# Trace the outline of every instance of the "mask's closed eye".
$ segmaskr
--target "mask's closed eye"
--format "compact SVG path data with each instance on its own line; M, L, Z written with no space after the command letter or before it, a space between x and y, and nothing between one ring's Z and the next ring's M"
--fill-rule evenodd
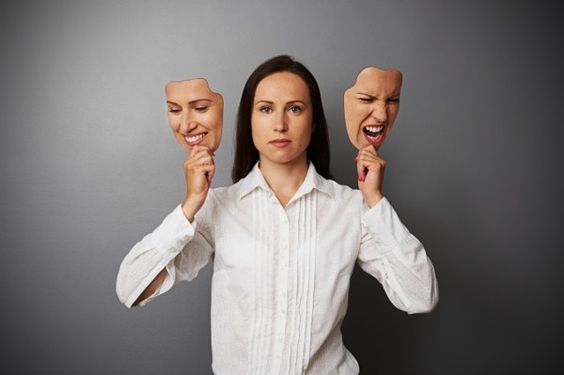
M362 103L372 103L374 100L374 98L370 96L363 96L365 95L357 97L357 99Z

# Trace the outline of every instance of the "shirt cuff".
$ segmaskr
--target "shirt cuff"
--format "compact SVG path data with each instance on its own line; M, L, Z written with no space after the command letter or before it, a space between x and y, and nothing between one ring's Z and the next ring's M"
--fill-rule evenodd
M410 233L400 220L398 216L385 196L371 208L365 205L365 211L362 216L362 223L372 235L373 239L380 248L385 251L392 250L408 238Z
M153 232L153 240L159 249L169 249L178 252L185 246L194 235L196 228L196 220L192 223L185 217L180 203L163 221Z

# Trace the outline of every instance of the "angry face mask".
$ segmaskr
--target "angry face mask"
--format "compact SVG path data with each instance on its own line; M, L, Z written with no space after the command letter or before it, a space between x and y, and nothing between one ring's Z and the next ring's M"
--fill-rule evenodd
M344 92L344 109L347 132L351 143L359 150L371 144L377 151L383 143L390 132L399 110L399 101L402 82L402 75L400 71L395 69L382 69L375 67L367 67L360 72L354 85Z

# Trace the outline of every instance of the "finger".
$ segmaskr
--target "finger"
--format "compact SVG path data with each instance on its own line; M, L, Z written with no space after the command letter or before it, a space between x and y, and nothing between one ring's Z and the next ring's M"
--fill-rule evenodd
M358 160L361 162L374 162L382 159L376 156L369 154L361 154Z
M204 165L213 165L214 161L212 157L206 152L202 152L198 155L197 155L186 162L186 167L189 168L193 168L197 166Z
M205 175L215 170L215 166L213 165L203 165L194 168L194 172L198 175Z
M192 157L193 157L200 152L201 152L202 148L199 146L195 146L191 148L189 152L189 158Z
M371 158L361 158L359 161L360 164L364 166L365 169L373 170L376 168L381 168L385 167L386 163L383 159L375 158L377 159Z
M377 156L379 155L378 152L374 146L370 145L362 149L363 152L372 154L373 155Z
M200 145L196 145L191 150L189 158L193 158L196 157L202 153L209 153L211 152L207 146Z
M357 156L357 164L356 162L357 169L358 181L364 181L365 177L365 166L364 166L362 161L361 161L359 156Z
M202 153L195 161L196 163L200 165L205 165L203 164L209 165L214 164L213 159L209 154L205 153L206 154Z
M211 151L208 146L202 145L197 145L193 147L193 150L201 151L204 150L210 152L211 152Z
M384 161L375 151L371 150L364 150L359 153L359 161L368 162L375 162L380 161L384 162Z
M359 181L363 181L366 179L366 175L371 168L371 165L376 162L377 158L378 158L376 150L372 146L368 146L360 150L357 159L357 164L360 164L357 168L359 171Z
M358 161L360 162L359 163L364 166L365 170L372 171L383 170L385 167L386 163L384 160L380 159L362 159Z

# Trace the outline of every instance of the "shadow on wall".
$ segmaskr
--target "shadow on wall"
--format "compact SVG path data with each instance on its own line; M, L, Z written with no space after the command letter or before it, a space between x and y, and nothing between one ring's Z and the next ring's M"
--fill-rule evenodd
M462 169L443 172L428 189L434 193L426 196L425 207L435 207L439 203L441 210L425 213L404 203L395 205L400 217L408 219L408 227L422 241L434 265L438 278L440 299L438 305L431 313L409 315L392 306L379 282L356 265L351 281L348 312L343 324L343 334L345 345L358 360L362 374L484 374L539 373L552 368L550 360L557 347L546 340L554 328L543 307L542 284L539 277L527 271L532 265L526 263L510 240L500 235L498 222L507 216L504 204L490 197L500 196L496 190L478 195L468 181L470 177ZM387 191L394 191L393 186L389 186ZM519 236L519 232L506 235Z

